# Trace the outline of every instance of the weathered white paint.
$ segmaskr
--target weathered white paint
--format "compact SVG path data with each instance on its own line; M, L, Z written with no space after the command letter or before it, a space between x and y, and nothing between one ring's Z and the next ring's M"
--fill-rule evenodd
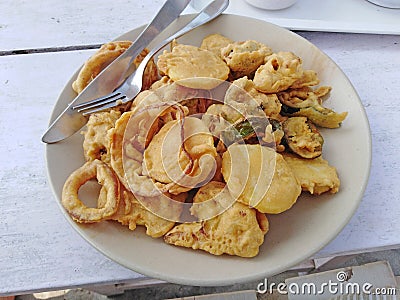
M147 23L164 1L160 0L129 0L99 1L92 0L82 1L66 1L50 0L42 1L6 0L0 2L0 50L5 50L76 45L98 44L111 40L125 32Z
M398 106L400 87L399 83L400 73L400 35L389 36L379 35L325 33L308 33L301 34L329 55L342 69L347 75L355 87L366 110L372 134L372 165L369 183L362 202L354 217L337 238L318 254L326 257L333 253L351 253L373 249L400 246L400 185L400 160L399 143L400 123L397 118L400 111Z
M39 0L26 1L22 0L1 0L0 5L0 51L18 49L95 44L104 43L132 29L147 23L164 2L164 0L116 0L112 1L96 0L77 1ZM390 33L400 34L400 9L390 9L377 6L365 0L352 1L344 0L328 0L324 1L306 0L297 1L297 3L288 9L275 11L258 9L250 5L243 0L231 0L226 13L249 16L268 21L290 29L344 32ZM191 13L195 11L190 5L183 13ZM206 3L210 0L194 0L200 3Z
M57 289L64 287L117 282L143 277L124 268L106 258L87 243L70 227L62 215L49 187L46 175L44 156L44 147L40 139L48 124L48 119L54 103L65 82L93 51L91 50L0 57L0 290L0 294L37 290ZM400 86L398 82L400 75L400 36L309 32L300 33L333 58L349 77L360 95L370 121L373 138L373 157L370 181L364 198L356 214L340 235L316 256L326 256L374 250L391 247L400 247L400 205L398 200L400 195L400 155L398 150L400 141L400 121L398 123ZM111 11L108 6L110 2L100 0L94 1L36 1L8 0L0 2L0 50L10 49L89 44L103 42L147 21L163 1L115 1L116 5ZM110 11L119 18L105 18Z
M28 290L46 289L52 287L74 286L99 282L117 281L141 276L114 263L95 250L73 230L62 215L47 181L45 165L44 146L40 139L47 125L52 106L64 84L72 73L91 52L77 52L0 57L0 132L0 151L1 155L0 188L0 294Z

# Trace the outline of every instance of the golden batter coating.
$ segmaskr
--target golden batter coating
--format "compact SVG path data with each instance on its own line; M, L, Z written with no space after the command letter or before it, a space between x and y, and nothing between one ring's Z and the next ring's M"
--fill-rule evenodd
M292 207L296 201L301 192L301 188L299 183L291 170L283 158L282 155L267 147L255 145L232 144L223 155L222 168L222 173L227 184L228 188L231 193L238 201L255 208L261 212L275 214L280 213Z
M165 219L153 213L142 205L140 201L138 201L132 193L124 189L121 191L121 200L117 212L107 219L114 220L128 227L132 231L136 229L138 225L146 227L146 234L154 238L157 238L162 236L172 229L175 224L175 222ZM152 203L153 206L161 206L162 201L161 197L145 198L146 203ZM184 193L179 196L174 198L176 201L183 202L186 196ZM175 213L175 218L177 218L182 211L178 210L173 213ZM171 195L167 196L171 198Z
M292 89L296 89L305 87L318 85L319 83L320 82L318 76L317 78L317 73L313 70L304 70L302 77L294 82L291 86Z
M123 151L125 132L131 117L138 111L133 111L125 112L117 121L114 128L110 131L110 143L111 165L121 182L128 191L131 188L127 179L126 173L124 169L124 162ZM140 140L143 144L143 148L147 146L155 133L159 130L158 122L151 123L152 114L141 113L143 114L137 113L143 117L142 125L137 128L140 136ZM126 150L128 156L125 158L125 162L129 162L132 157L132 162L138 169L137 171L141 173L143 168L141 166L143 158L143 154L137 149L130 147L124 149ZM163 112L159 117L161 118L169 119L171 109ZM133 169L129 169L130 175L135 172ZM146 117L151 121L146 124ZM160 112L164 109L160 108Z
M340 182L338 177L337 172L335 167L329 165L327 161L322 158L322 156L312 159L304 159L292 154L286 153L282 155L289 166L293 171L296 177L300 183L303 190L311 193L312 194L319 195L326 192L335 193L339 192Z
M314 123L319 126L327 128L337 128L341 126L341 124L347 116L348 112L337 113L331 109L324 107L321 105L316 105L311 107L301 108L299 111L292 114L294 116L303 116L308 118Z
M221 255L225 253L231 255L235 255L243 257L253 257L258 254L260 245L264 242L264 235L268 230L268 221L264 214L258 214L256 210L236 201L233 205L221 214L211 219L205 221L194 223L188 223L177 225L163 237L166 243L179 246L203 250L215 255ZM215 193L224 189L224 183L211 182L199 189L198 193L202 193L203 189L210 189L214 192L206 192L200 196L196 197L194 201L206 201ZM229 198L229 193L224 194Z
M122 115L118 110L112 110L108 112L103 112L91 114L87 123L86 128L87 129L81 132L84 136L83 148L84 152L84 156L87 161L97 159L101 160L108 164L110 163L110 150L111 144L110 139L111 129L114 128L116 120Z
M124 52L129 48L132 43L131 41L118 41L114 42L110 42L103 45L101 47L97 52L86 61L79 73L77 79L73 82L72 87L75 92L79 94L93 79L113 61Z
M86 163L71 174L66 181L63 188L61 203L66 210L74 220L80 223L89 223L98 222L112 215L117 211L120 199L120 185L118 180L113 171L104 163L99 160L94 160ZM102 191L106 193L105 200L100 207L88 207L79 199L78 194L80 187L88 181L95 178L103 186Z
M337 113L333 110L322 105L323 98L329 94L331 87L323 86L313 90L307 86L299 89L291 89L279 93L278 96L282 104L289 108L287 113L284 114L291 116L302 116L306 117L318 126L329 128L338 128L343 120L347 117L348 113L347 112Z
M227 188L225 188L225 183L216 181L210 181L205 185L198 190L195 195L193 199L193 203L190 209L191 215L195 216L199 221L207 220L215 217L223 213L233 205L236 201L230 194Z
M221 52L222 48L223 48L234 42L234 41L222 35L218 34L212 34L205 37L202 42L200 48L213 52L217 56L221 57Z
M86 61L79 73L76 80L73 82L72 87L75 92L79 94L96 76L131 46L132 42L130 41L113 41L105 44L92 56ZM143 83L145 89L148 89L152 83L158 79L158 71L153 59L148 64L145 71ZM133 61L137 67L149 51L148 49L144 49L138 57Z
M146 167L143 162L144 158L144 152L160 128L171 120L180 120L186 116L187 108L175 103L158 103L157 105L146 107L137 111L133 111L123 136L122 151L125 157L121 158L124 172L124 178L129 185L129 189L137 196L152 197L160 195L160 193L171 192L174 190L174 195L183 191L175 191L174 188L180 186L174 181L167 184L157 181L146 174ZM182 177L178 180L183 180L191 176L186 176L193 170L194 164L192 161L182 173ZM183 142L184 136L182 133L183 127L179 126L181 131L179 147ZM166 117L167 120L162 119Z
M230 105L218 104L214 104L209 106L205 114L202 116L202 120L213 134L214 136L219 138L222 131L226 129L236 122L243 119L243 115L237 110Z
M260 66L255 73L254 80L255 85L258 90L267 93L276 93L287 89L296 83L299 86L317 84L318 80L312 76L316 73L311 71L304 73L302 66L302 59L291 52L278 52L266 57L265 64Z
M225 97L224 102L246 116L255 116L260 115L260 112L263 111L267 117L278 118L281 110L281 104L276 94L266 94L258 91L255 86L254 82L246 77L241 78L236 80L230 86L227 91Z
M214 173L210 173L214 169L215 158L217 155L212 136L201 120L191 117L184 118L183 129L183 133L186 138L183 145L181 142L182 135L181 121L174 120L165 124L153 138L144 152L143 167L143 174L148 175L156 181L167 184L175 182L177 185L169 190L170 193L177 194L191 189L208 178L212 177ZM183 170L191 170L185 175ZM191 168L187 167L191 164Z
M194 89L183 86L174 82L169 78L167 76L163 76L160 80L156 81L151 87L151 91L152 91L159 97L159 101L167 102L172 100L177 102L185 106L189 109L189 115L194 114L200 113L204 113L211 104L211 96L210 91L201 89Z
M285 136L286 143L293 152L304 158L314 158L320 156L322 153L322 149L324 141L323 138L317 129L314 124L305 117L291 117L282 123Z
M130 118L133 112L126 112L115 122L115 128L110 131L110 162L111 166L121 182L125 188L129 190L129 185L126 179L123 164L123 149L122 151L123 143L124 133Z
M231 70L232 75L234 79L239 78L245 76L251 76L256 71L259 66L263 64L266 57L272 54L272 50L267 46L263 44L253 40L249 40L247 41L239 42L235 42L228 45L221 50L221 55Z
M161 74L166 75L179 84L190 88L207 89L211 89L216 87L229 77L229 68L222 59L210 51L189 45L178 44L173 48L171 52L164 51L159 57L157 65Z

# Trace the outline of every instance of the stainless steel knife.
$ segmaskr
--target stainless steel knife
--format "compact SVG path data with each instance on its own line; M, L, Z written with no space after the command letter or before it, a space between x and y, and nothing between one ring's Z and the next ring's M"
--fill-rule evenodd
M55 120L50 126L43 136L42 141L46 143L55 143L65 139L73 134L83 127L87 123L87 118L80 113L72 109L73 106L81 103L107 94L111 92L124 80L125 76L133 61L154 38L177 18L190 2L190 0L167 0L154 18L126 51L115 60L94 79L68 106Z

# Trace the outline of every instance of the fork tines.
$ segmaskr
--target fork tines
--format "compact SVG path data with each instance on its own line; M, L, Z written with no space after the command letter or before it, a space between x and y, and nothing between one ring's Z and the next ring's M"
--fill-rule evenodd
M120 92L116 92L106 96L98 98L73 106L72 109L82 113L83 115L87 115L109 109L123 103L126 96Z

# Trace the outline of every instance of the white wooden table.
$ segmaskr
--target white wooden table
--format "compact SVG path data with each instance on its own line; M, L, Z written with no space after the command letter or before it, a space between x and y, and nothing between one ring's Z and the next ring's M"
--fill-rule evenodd
M43 145L40 139L47 126L50 113L59 93L73 72L92 54L94 50L70 50L104 43L131 29L148 22L162 4L163 0L114 0L112 4L106 0L68 1L44 0L2 0L0 6L0 179L0 295L23 293L80 286L108 284L143 279L144 277L113 262L95 250L72 229L63 216L54 198L47 179ZM342 33L298 32L325 52L344 70L356 88L366 109L371 127L373 142L373 158L370 179L364 198L356 214L338 237L315 256L319 257L332 256L400 247L400 156L399 152L400 134L399 108L400 94L400 36Z

